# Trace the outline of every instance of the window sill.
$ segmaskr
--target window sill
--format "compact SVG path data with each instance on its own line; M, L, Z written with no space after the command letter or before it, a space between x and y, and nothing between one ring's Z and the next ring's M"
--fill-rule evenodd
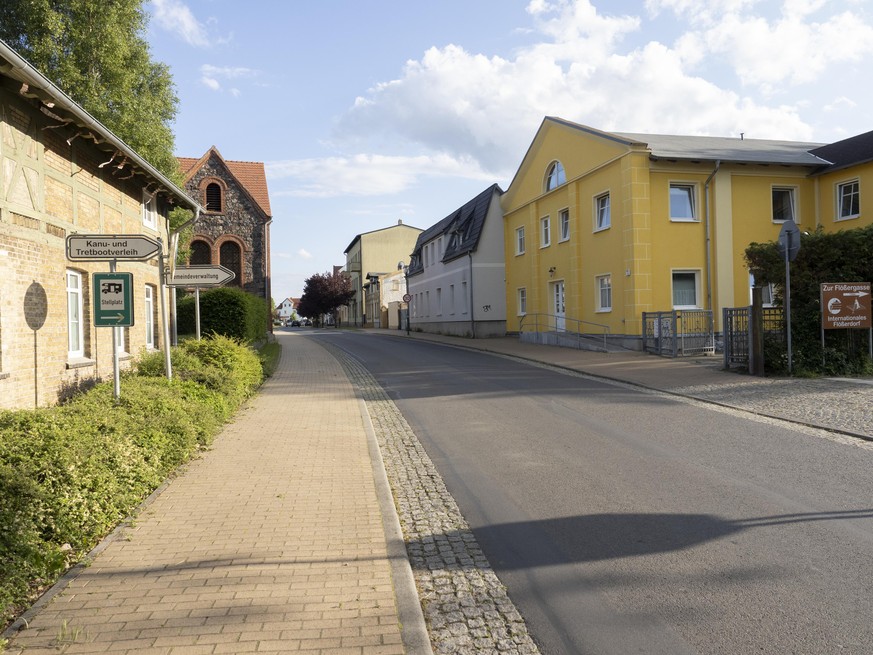
M561 243L566 243L570 241L570 238L568 237L564 238L563 238L558 241L559 245Z
M599 313L597 314L604 313L609 313L613 312L611 307L609 308L600 308L595 310L595 313Z
M700 220L696 218L679 218L671 217L669 221L676 223L700 223Z
M73 369L84 368L94 366L96 365L96 361L88 358L82 357L70 358L66 363L66 367L68 370Z
M525 254L525 251L520 251L522 252L516 252L515 255L516 257L521 256Z
M833 222L842 222L850 220L854 220L860 218L860 214L856 215L841 217L836 217Z
M602 227L598 227L593 230L593 233L597 233L607 231L611 228L611 225L607 225Z

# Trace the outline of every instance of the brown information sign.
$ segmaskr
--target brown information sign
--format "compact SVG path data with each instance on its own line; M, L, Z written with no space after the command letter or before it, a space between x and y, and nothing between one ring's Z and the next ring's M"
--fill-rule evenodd
M857 283L822 283L820 286L822 314L822 329L857 328L872 328L873 324L871 320L871 283L867 282Z

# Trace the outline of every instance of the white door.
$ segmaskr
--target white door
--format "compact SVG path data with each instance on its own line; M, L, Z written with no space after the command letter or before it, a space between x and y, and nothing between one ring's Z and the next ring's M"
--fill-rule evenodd
M552 283L553 314L555 315L555 323L556 331L565 331L565 290L563 280Z

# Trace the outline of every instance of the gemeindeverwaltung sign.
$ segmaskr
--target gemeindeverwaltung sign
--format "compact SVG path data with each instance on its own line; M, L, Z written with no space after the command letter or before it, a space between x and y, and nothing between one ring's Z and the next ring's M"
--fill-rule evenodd
M87 235L73 234L67 236L66 243L67 259L75 261L149 260L161 252L161 243L144 235Z
M822 329L861 328L869 328L873 327L871 319L871 282L842 282L840 283L821 283L820 288L822 320Z

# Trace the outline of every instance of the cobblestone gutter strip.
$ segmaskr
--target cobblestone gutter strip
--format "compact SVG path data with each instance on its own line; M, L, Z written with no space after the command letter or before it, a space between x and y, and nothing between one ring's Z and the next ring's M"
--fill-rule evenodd
M334 355L344 368L349 378L358 388L367 405L387 472L430 637L435 653L486 653L531 655L540 653L529 634L525 623L480 548L474 536L423 447L397 408L373 377L355 360L342 350L320 340L321 345Z

